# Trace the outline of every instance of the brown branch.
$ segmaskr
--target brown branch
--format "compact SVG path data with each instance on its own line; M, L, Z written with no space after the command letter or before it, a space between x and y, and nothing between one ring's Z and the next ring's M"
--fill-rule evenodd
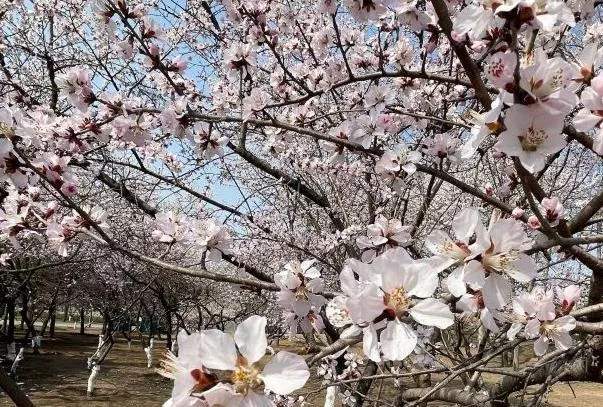
M571 233L575 233L582 230L587 226L589 221L603 206L603 189L598 194L591 199L569 222L568 227Z
M24 392L20 389L13 379L6 373L4 369L0 365L0 387L8 396L15 404L18 407L34 407L34 405Z
M467 75L478 99L488 111L491 107L491 99L488 91L480 75L479 68L470 56L465 46L454 41L451 36L451 32L453 28L453 24L450 18L446 3L442 0L433 0L431 1L438 18L438 23L442 28L448 39Z

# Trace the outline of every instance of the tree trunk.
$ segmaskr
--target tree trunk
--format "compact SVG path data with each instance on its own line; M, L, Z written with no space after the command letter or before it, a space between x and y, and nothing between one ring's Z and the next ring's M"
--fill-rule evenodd
M63 318L63 322L67 322L68 321L69 313L69 305L67 302L64 307Z
M167 337L166 338L166 347L167 349L171 349L172 345L172 318L171 311L168 309L165 314L166 324Z
M34 405L29 399L26 395L19 387L15 381L10 377L8 375L0 365L0 387L8 396L12 400L16 406L23 407L33 407Z
M7 342L10 343L14 342L15 320L15 300L12 296L7 301L7 312L8 322L6 334L7 338Z
M28 314L28 295L24 293L21 298L22 300L22 308L20 312L21 316L20 326L20 330L24 330L24 326L25 322L23 316L23 315L27 316Z
M591 282L588 298L588 305L595 305L603 302L603 273L594 271L592 271ZM603 335L596 335L591 339L591 343L596 344L593 348L593 357L596 360L603 360ZM591 369L592 380L600 383L603 378L603 374L600 369ZM593 313L588 316L588 320L595 322L600 321L602 316L601 313Z
M43 324L40 334L42 336L44 336L46 329L48 324L54 316L56 311L56 302L58 295L60 287L60 285L57 285L53 294L53 296L50 303L48 311L48 314Z
M3 319L2 332L6 332L7 318L7 303L5 302L3 302L1 306L2 310L1 314ZM3 293L1 294L4 298L6 295L6 293Z
M55 337L55 333L56 315L56 310L53 310L53 313L51 314L49 331L49 335L52 339L53 338Z
M83 335L85 334L85 312L84 308L80 308L80 313L79 311L80 317L80 334Z
M27 328L27 332L25 338L27 339L30 333L31 333L32 340L33 344L33 354L39 354L39 345L38 341L33 340L35 338L38 336L35 326L32 320L28 314L26 309L24 307L21 311L21 322L26 324Z

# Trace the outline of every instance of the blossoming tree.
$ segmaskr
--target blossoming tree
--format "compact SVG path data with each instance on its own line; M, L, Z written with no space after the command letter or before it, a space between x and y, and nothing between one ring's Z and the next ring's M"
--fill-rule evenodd
M179 347L168 354L159 372L175 381L167 406L268 406L321 401L317 395L338 393L346 405L416 405L434 400L464 405L508 405L511 394L537 386L525 400L540 404L553 384L561 380L603 380L598 364L603 353L603 231L603 94L601 5L597 0L422 1L408 0L198 0L180 1L98 0L92 1L0 0L0 240L4 303L13 305L24 280L48 291L45 279L26 277L40 269L80 261L96 267L71 269L71 275L88 276L75 285L109 320L121 318L133 308L159 309ZM305 356L282 350L267 358L267 332L280 329L315 342ZM323 393L303 387L321 375ZM41 264L24 267L22 259L36 257ZM521 351L536 357L519 364ZM54 298L64 297L59 277ZM499 366L512 353L514 366ZM482 379L483 372L499 376L496 381Z

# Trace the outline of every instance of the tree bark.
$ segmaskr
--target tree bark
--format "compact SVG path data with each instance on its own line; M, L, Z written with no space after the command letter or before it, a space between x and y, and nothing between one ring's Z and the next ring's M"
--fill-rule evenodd
M6 334L8 343L14 342L15 320L15 301L14 297L10 297L7 301L7 311L8 321L7 330Z
M79 315L80 313L80 335L84 335L85 333L85 312L84 308L80 308Z
M28 314L27 310L24 307L21 311L21 324L25 323L27 327L27 332L25 336L26 340L31 332L32 339L36 337L38 333L35 328L35 326L33 322ZM39 354L39 348L37 342L34 341L33 350L33 354Z
M67 302L64 307L63 318L63 322L67 322L68 321L69 313L69 305Z
M356 400L355 407L361 407L363 406L366 395L368 395L370 389L373 383L373 379L367 379L359 382L356 388ZM363 373L363 376L370 376L374 375L377 371L377 365L374 361L369 361Z
M31 401L26 395L18 386L12 378L8 375L4 369L0 365L0 386L2 389L15 404L18 407L34 407L34 405Z
M20 323L20 330L24 330L25 321L24 320L23 315L27 315L28 311L28 295L24 292L21 297L22 303L22 308L20 312L20 313L22 317Z
M56 315L56 310L53 310L53 312L51 315L49 331L49 336L52 338L56 337L55 336Z

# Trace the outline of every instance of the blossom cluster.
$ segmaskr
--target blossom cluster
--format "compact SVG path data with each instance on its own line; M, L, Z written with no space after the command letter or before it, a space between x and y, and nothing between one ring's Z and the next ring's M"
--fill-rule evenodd
M171 398L164 403L164 407L205 406L275 406L274 402L264 392L285 396L304 386L310 375L307 365L301 356L285 351L278 352L262 369L257 364L265 355L268 346L265 331L267 321L265 317L251 316L238 325L233 336L216 329L200 331L189 335L182 331L178 335L178 356L168 351L166 358L158 372L164 376L175 380Z
M207 253L207 260L212 261L220 261L223 255L231 255L233 241L227 226L220 224L216 219L198 220L190 220L187 216L178 214L171 212L157 213L156 220L156 228L151 235L154 241L162 243L171 244L177 243L194 245Z

